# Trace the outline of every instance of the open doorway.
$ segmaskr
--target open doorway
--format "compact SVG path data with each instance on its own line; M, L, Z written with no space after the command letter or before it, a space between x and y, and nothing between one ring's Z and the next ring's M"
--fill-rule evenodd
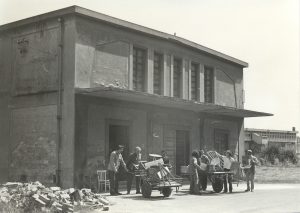
M107 162L108 164L111 152L117 149L118 145L122 145L125 147L123 152L122 155L125 162L125 164L128 159L129 154L130 136L130 126L131 126L129 121L117 120L107 120L106 125L107 130L106 131L106 156ZM120 169L118 173L118 176L119 180L126 180L126 173L124 168L120 166Z
M189 164L190 149L189 132L190 131L178 130L176 132L176 174L180 175L180 168L181 166L185 166Z
M124 125L120 125L110 124L109 127L109 139L108 143L109 147L108 155L118 147L118 145L123 145L125 148L122 154L124 160L128 158L129 152L129 126Z

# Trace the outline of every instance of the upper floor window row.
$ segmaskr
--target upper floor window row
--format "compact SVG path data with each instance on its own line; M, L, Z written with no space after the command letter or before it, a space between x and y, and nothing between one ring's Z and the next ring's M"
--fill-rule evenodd
M173 97L182 98L183 91L183 78L191 78L189 80L187 79L190 83L188 88L190 91L190 97L186 97L192 100L199 101L200 97L200 64L191 61L190 68L190 75L187 77L183 74L183 68L184 66L183 59L181 58L174 57L173 62L173 74L171 82L164 82L169 79L164 79L164 61L165 59L163 54L154 51L153 56L153 81L148 83L152 84L154 94L163 95L164 91L163 88L165 84L173 83L171 89L172 89ZM136 47L133 47L133 62L132 85L133 90L145 92L147 91L147 63L148 57L147 51L148 50ZM214 101L214 75L213 68L205 66L204 69L204 82L202 82L204 87L204 102L213 103Z

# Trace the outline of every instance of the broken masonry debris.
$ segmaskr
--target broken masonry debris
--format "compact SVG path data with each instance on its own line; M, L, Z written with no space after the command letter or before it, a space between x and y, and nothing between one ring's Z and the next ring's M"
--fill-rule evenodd
M91 192L91 189L84 188L80 190L72 188L63 190L59 187L46 187L37 181L37 182L26 183L12 182L8 182L4 184L0 185L0 204L14 204L15 207L21 209L26 209L27 212L30 212L34 210L43 210L65 213L70 213L78 211L82 209L101 209L104 211L109 211L109 201L103 196L99 194Z

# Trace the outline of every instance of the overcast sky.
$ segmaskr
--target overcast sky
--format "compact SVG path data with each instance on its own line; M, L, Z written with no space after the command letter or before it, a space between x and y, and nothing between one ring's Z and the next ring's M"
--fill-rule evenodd
M249 68L244 69L244 84L246 101L245 108L258 111L273 113L274 117L248 118L245 122L245 127L254 128L282 129L289 130L294 126L300 130L300 94L299 85L300 81L299 68L299 1L295 0L159 0L79 0L75 1L67 0L0 0L0 25L21 19L69 6L76 5L165 32L179 36L245 61L249 63Z

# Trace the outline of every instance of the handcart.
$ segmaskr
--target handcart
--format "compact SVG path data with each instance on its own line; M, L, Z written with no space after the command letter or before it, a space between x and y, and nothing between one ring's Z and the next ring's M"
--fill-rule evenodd
M217 193L221 192L223 188L223 182L225 177L231 175L232 177L233 183L236 182L238 187L238 185L243 175L241 167L239 162L232 162L231 168L229 172L225 172L223 168L224 163L223 160L217 152L213 151L208 151L207 154L210 160L210 163L208 171L208 179L211 181L213 190Z
M162 159L160 155L152 154L148 155L151 157L157 158L152 161L140 164L138 169L135 171L135 175L141 177L142 191L142 195L146 198L150 198L151 196L152 190L159 190L161 194L162 193L164 197L168 197L170 196L172 192L172 188L174 188L178 189L182 184L183 179L179 177L174 176L170 171L168 166L164 164Z

